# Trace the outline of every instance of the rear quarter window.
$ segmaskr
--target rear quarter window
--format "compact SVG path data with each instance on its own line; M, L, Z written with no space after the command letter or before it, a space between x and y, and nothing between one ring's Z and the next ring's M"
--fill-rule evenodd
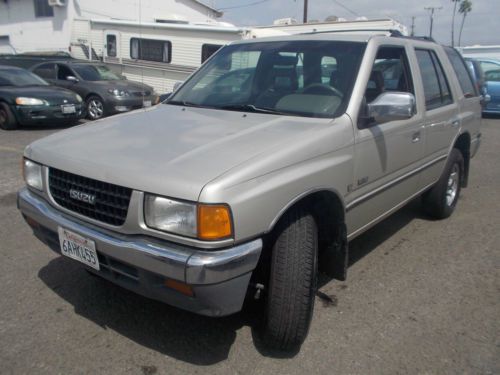
M472 79L470 72L466 66L465 62L456 50L452 48L445 48L445 51L456 75L458 79L460 86L465 97L470 97L479 95L478 93Z

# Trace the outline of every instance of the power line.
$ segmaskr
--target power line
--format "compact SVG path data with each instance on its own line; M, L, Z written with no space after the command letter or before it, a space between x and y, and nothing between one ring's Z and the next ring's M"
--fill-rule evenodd
M251 3L234 6L228 7L219 8L218 10L223 10L236 9L241 8L248 7L260 4L268 1L266 0L258 0L260 1L255 1Z
M334 3L346 10L350 13L357 17L360 17L360 15L356 12L344 5L345 4L340 3L340 1L336 0L332 0Z

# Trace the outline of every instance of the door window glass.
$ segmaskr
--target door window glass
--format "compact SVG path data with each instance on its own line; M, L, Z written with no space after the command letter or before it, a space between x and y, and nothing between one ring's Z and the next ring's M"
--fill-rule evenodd
M55 79L56 77L56 73L55 64L53 63L46 63L48 64L43 64L38 67L34 70L34 73L41 77L45 79Z
M60 80L67 80L65 79L69 76L74 76L74 74L68 67L64 65L58 64L57 79Z
M116 57L117 55L117 42L116 35L110 34L108 34L106 38L106 42L107 56L110 57Z
M445 76L442 68L434 52L429 50L417 49L416 54L421 73L424 91L426 108L428 110L440 107L452 103L452 99L448 83Z

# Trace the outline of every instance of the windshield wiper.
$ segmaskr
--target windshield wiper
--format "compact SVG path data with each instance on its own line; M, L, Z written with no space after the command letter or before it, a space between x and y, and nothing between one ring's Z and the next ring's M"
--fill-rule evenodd
M288 115L287 113L272 109L271 108L257 107L255 105L249 104L234 104L232 105L227 105L217 108L228 110L234 110L238 111L239 110L258 113L267 113L271 114Z
M180 105L182 106L189 107L208 108L213 108L215 107L206 106L194 103L187 101L174 100L168 101L168 99L164 104Z

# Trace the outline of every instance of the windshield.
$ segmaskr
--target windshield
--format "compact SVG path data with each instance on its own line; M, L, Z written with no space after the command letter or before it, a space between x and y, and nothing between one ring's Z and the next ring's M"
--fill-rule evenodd
M49 84L41 78L34 74L30 72L25 70L13 69L2 69L0 72L0 86L31 86L35 85L40 86L45 86Z
M336 117L344 113L354 84L366 43L330 41L286 41L284 42L266 42L230 45L223 48L183 85L166 103L170 104L267 113L329 118Z
M83 80L90 81L113 80L119 80L122 79L107 67L103 65L96 65L84 64L78 65L74 64L76 65L72 65L73 69L78 73Z

